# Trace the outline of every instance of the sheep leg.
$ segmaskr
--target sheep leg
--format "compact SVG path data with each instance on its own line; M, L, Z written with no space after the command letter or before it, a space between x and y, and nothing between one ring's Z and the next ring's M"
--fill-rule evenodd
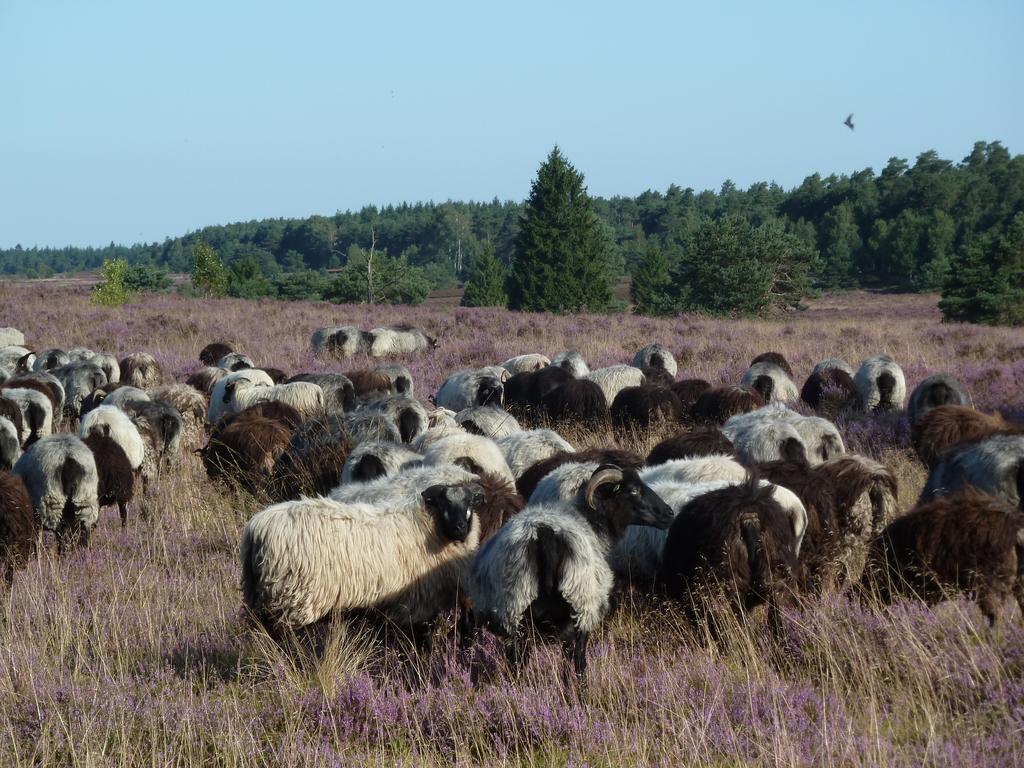
M457 633L460 649L464 651L469 651L476 642L479 635L479 626L472 608L468 607L464 607L460 610L457 625Z
M122 501L117 502L121 523L122 529L126 528L127 518L127 514L128 512L126 503Z
M411 629L412 638L414 646L418 654L427 655L431 654L433 647L434 621L426 621L415 625Z
M576 631L564 641L563 650L566 657L567 661L572 660L574 671L578 682L584 685L586 678L586 670L587 666L586 649L589 636L588 633Z

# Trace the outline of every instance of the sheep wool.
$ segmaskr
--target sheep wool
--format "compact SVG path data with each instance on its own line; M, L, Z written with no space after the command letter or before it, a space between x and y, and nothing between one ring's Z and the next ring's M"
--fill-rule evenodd
M88 532L96 523L99 515L97 470L92 453L80 439L72 435L64 433L42 438L23 454L14 467L13 473L21 477L29 493L40 524L44 529L59 532L65 530L72 521Z
M538 429L513 433L498 439L497 443L517 481L527 469L537 462L548 458L559 452L574 452L574 447L552 429Z
M485 437L466 433L449 435L434 442L426 448L424 455L424 463L429 465L446 464L455 464L463 467L477 475L487 473L513 484L515 479L502 452L495 441Z
M622 390L628 387L637 387L646 383L646 379L641 370L631 365L617 365L591 371L585 378L599 385L605 397L606 403L610 404L614 402L616 395Z
M134 471L140 470L145 459L145 444L139 430L126 413L115 406L102 405L87 413L81 420L78 437L83 438L93 434L112 438L124 451Z

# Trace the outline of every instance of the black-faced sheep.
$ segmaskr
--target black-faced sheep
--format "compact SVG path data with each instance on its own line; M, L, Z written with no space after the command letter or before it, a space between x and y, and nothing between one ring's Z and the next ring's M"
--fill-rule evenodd
M73 544L87 544L90 532L97 522L99 513L97 468L92 453L84 443L73 435L60 434L44 437L30 447L15 465L12 472L23 480L34 507L37 521L42 528L56 533L59 553L63 553Z
M121 380L124 384L142 389L147 389L162 384L163 375L161 367L152 355L144 352L130 354L120 361Z
M788 377L792 379L793 375L793 370L785 357L779 352L770 351L757 355L751 362L751 367L761 363L767 363L776 366L784 371Z
M500 406L503 401L503 385L500 377L488 369L461 371L447 378L436 393L435 400L438 406L458 412L473 406L492 404Z
M994 625L1005 602L1013 595L1024 613L1024 514L1001 499L968 489L917 507L888 525L872 546L863 581L869 590L887 603L900 594L919 598L931 605L947 599L955 592L965 593L975 600L990 625Z
M947 405L964 406L968 404L958 380L949 374L943 373L937 373L929 376L919 383L911 393L907 407L907 414L912 430L918 428L926 415L936 408Z
M829 368L813 372L804 383L800 395L801 400L818 412L833 413L856 409L860 404L860 395L852 376L839 368Z
M639 470L643 463L642 458L636 454L625 450L613 448L592 448L577 452L570 448L537 461L522 473L516 482L517 491L528 500L533 494L541 480L556 469L567 464L579 464L590 463L598 465L605 464L615 465L623 469Z
M752 388L759 393L766 402L795 402L799 397L799 391L789 374L782 368L772 363L766 362L759 362L750 366L741 379L740 386Z
M649 385L634 387L628 387L620 391L611 405L610 412L613 424L621 428L631 425L646 427L658 422L679 422L682 417L682 406L674 392L667 388Z
M8 589L12 587L15 571L24 568L35 552L37 539L37 529L32 501L21 478L6 471L0 471L0 576Z
M380 477L393 476L410 466L422 464L424 456L402 444L382 441L368 441L361 443L351 451L341 470L339 481L343 484L372 481Z
M487 405L468 408L456 414L455 420L465 431L487 437L496 440L523 429L513 415L496 406Z
M864 361L854 377L860 395L862 408L867 412L897 410L902 409L906 396L906 384L902 369L889 356L879 355Z
M686 432L665 439L653 447L647 458L646 463L651 466L661 464L674 459L683 459L702 456L721 455L728 455L733 453L733 443L717 429L703 429L690 432Z
M788 516L773 496L772 488L750 481L698 496L682 508L669 529L662 555L660 581L669 596L680 603L688 615L696 622L708 619L715 594L724 594L736 613L748 612L758 605L767 604L770 623L777 632L781 630L781 608L790 602L795 591L798 566L796 540Z
M553 430L545 429L520 431L500 438L496 441L517 481L534 464L560 452L574 452L573 446Z
M227 343L222 341L209 343L200 351L198 358L200 362L209 367L215 367L219 360L234 351L233 347Z
M285 383L304 382L316 384L323 390L326 414L339 416L346 412L354 410L356 406L356 395L353 382L347 377L341 374L333 373L300 373L289 378Z
M323 420L308 421L300 425L291 438L288 448L275 463L270 490L271 498L278 501L298 498L302 496L326 495L338 482L342 469L354 446L341 417L331 416Z
M621 538L628 526L639 524L665 528L672 520L672 510L632 471L606 465L597 468L575 501L547 505L530 505L503 526L475 557L464 581L473 610L474 622L507 639L510 659L516 666L523 663L529 648L522 643L522 625L528 621L540 634L561 640L567 660L571 658L578 679L585 677L587 640L609 612L613 575L607 559L617 540Z
M96 463L98 479L97 493L98 503L101 508L113 505L117 506L123 529L127 523L128 504L133 500L135 473L127 456L119 444L111 438L94 433L87 436L84 440L85 445L92 451Z
M974 443L992 436L1003 434L1009 435L1024 433L1023 427L1007 423L999 413L986 414L964 406L954 405L947 405L931 409L913 431L913 442L915 450L925 465L931 467L945 451L960 443Z
M550 365L550 359L541 354L531 353L513 357L501 363L501 367L505 368L512 376L521 373L530 373L544 368Z
M585 378L598 384L601 388L607 403L611 404L620 391L628 387L637 387L647 383L640 369L630 365L615 365L591 371Z
M765 406L765 400L758 392L738 386L728 385L709 389L700 394L693 406L692 413L694 420L699 423L713 425L721 425L734 415L749 412Z
M595 426L603 424L609 417L608 405L602 388L594 381L585 378L571 380L549 391L541 400L541 411L552 421L556 423L570 422Z
M367 351L370 356L375 358L435 350L438 346L438 342L419 329L407 324L398 324L370 330L367 335Z
M570 373L575 378L580 378L584 377L590 373L590 368L580 353L574 350L570 350L555 355L551 360L551 366L563 369Z
M972 444L961 444L941 455L932 468L930 472L918 503L925 503L970 487L1001 497L1014 506L1024 507L1024 435L996 435Z
M650 367L664 370L673 380L679 369L674 356L666 347L656 343L646 346L638 351L634 357L633 366L639 369Z

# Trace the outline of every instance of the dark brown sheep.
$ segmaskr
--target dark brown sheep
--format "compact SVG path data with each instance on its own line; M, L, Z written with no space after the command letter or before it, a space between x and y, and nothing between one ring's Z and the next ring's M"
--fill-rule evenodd
M389 394L394 392L394 387L390 378L386 375L377 371L363 369L348 372L344 374L352 383L356 398L364 398L380 394Z
M33 505L21 478L7 471L0 471L0 575L9 590L12 585L15 571L24 567L35 552L38 532Z
M200 351L199 356L200 362L207 366L216 366L218 361L227 355L235 351L232 346L225 342L220 341L208 344Z
M891 523L873 543L863 581L867 587L886 604L897 595L916 596L931 605L949 598L953 592L965 593L976 601L990 625L994 625L1004 603L1013 594L1024 613L1024 514L1001 499L969 489L919 506Z
M301 414L294 408L284 403L276 401L269 401L256 404L236 413L224 415L213 428L212 433L215 434L236 422L252 419L268 418L281 424L293 432L303 421Z
M784 370L789 377L793 378L793 371L790 365L784 356L778 352L770 351L757 355L751 362L751 366L763 362L775 365Z
M287 449L276 461L270 486L269 493L275 501L295 500L301 496L326 495L338 484L342 468L354 445L345 428L343 417L333 416L325 419L305 421L294 433Z
M699 423L722 425L731 417L735 415L752 411L764 406L766 401L759 393L751 389L732 385L726 385L707 390L700 395L694 405L692 411L693 419Z
M587 463L592 462L602 465L614 465L626 470L638 470L643 464L643 458L632 452L615 448L593 448L576 452L568 451L559 452L530 466L517 480L516 487L523 498L529 499L539 482L550 472L567 463Z
M839 368L826 368L812 373L805 382L800 393L801 400L819 412L834 413L846 410L853 410L859 407L860 397L855 383L851 375Z
M280 369L272 367L266 367L261 369L267 374L275 385L285 383L289 377L287 373Z
M636 387L627 387L619 392L611 405L610 412L614 424L620 427L629 425L646 426L663 421L676 422L681 421L683 410L678 397L668 388L646 384Z
M665 463L670 460L715 455L731 455L733 451L733 444L718 429L701 429L690 432L686 432L664 439L653 448L647 458L646 464L651 466Z
M715 595L724 593L736 614L749 611L761 604L767 604L771 624L777 632L782 628L780 608L792 601L798 567L795 537L789 516L772 496L772 489L752 478L745 483L704 494L683 506L668 531L664 547L659 580L669 597L679 602L695 623L704 623L709 618ZM715 634L714 626L709 624L710 631Z
M160 365L150 354L143 352L130 354L120 361L120 380L122 384L145 389L156 386L162 383L163 374Z
M130 462L121 446L112 438L91 432L83 441L94 455L98 476L98 500L101 507L116 505L120 516L122 528L126 527L128 506L133 499L135 474L132 469Z
M999 413L986 414L965 406L953 405L943 405L930 410L913 432L913 444L918 455L927 466L931 467L942 453L958 443L974 443L995 435L1004 434L1024 434L1024 427L1007 423Z
M210 438L206 446L199 451L208 475L212 479L224 479L254 493L262 490L271 478L275 463L287 449L293 432L281 422L270 418L252 415L246 418L236 420L215 432Z
M504 382L504 401L507 408L527 409L539 407L545 395L562 385L575 379L570 372L562 368L549 366L536 371L520 373L512 376Z
M703 379L685 379L683 380L674 382L670 387L680 400L682 406L687 414L691 413L694 405L697 401L700 395L711 388L711 384Z
M649 366L641 369L644 375L646 384L665 388L670 388L675 382L674 377L662 367L653 367Z
M599 424L606 421L609 415L607 403L602 389L596 382L585 379L572 379L547 393L542 400L543 412L555 423L567 421L592 425Z

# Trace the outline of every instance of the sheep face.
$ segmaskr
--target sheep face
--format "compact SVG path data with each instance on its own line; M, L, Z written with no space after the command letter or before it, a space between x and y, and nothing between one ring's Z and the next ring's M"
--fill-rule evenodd
M603 465L594 472L584 491L587 508L599 514L610 526L613 538L620 538L628 525L643 525L664 529L670 526L674 518L673 510L648 486L641 479L636 470L623 470L614 465Z
M489 405L487 404L501 406L503 398L503 385L496 377L486 376L480 379L477 387L476 398L476 405Z
M474 507L483 502L484 496L482 488L477 483L458 486L434 485L421 492L421 496L426 507L434 516L440 533L447 539L454 542L464 542L469 535Z

